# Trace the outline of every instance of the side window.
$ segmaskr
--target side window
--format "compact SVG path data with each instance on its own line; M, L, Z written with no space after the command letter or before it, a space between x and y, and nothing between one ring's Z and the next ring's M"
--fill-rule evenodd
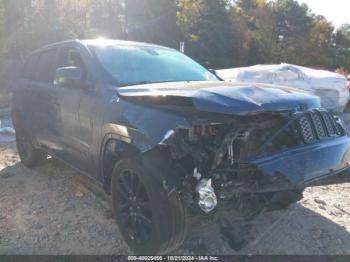
M83 77L85 78L87 73L85 64L78 50L77 50L73 48L67 48L63 49L60 56L59 65L58 67L70 67L72 66L81 68L83 72Z
M21 76L23 78L29 80L34 80L35 78L35 74L37 66L38 58L38 54L34 54L27 58L27 59L22 69Z
M40 54L36 69L37 73L36 76L36 80L42 82L48 83L52 83L54 79L54 74L57 67L56 60L57 56L57 52L56 48L51 50L45 51L41 53Z

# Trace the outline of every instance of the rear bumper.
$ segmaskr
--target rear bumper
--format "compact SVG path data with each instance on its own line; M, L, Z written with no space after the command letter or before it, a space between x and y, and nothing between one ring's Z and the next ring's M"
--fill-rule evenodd
M303 187L311 185L315 182L346 171L350 166L350 137L346 136L337 138L324 140L314 144L306 145L274 155L254 160L249 163L253 164L268 180L273 180L277 177L282 177L288 181L288 184L297 187Z

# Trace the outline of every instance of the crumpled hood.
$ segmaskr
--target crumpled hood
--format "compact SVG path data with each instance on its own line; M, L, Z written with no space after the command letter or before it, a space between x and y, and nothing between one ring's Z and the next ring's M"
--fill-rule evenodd
M133 102L137 102L154 106L159 106L171 108L177 107L184 110L190 107L196 110L204 112L241 115L267 111L278 111L291 110L299 108L316 108L320 107L320 102L318 97L310 95L302 91L292 88L265 84L249 83L229 83L214 81L216 82L182 82L162 83L123 87L118 89L118 93L121 98Z

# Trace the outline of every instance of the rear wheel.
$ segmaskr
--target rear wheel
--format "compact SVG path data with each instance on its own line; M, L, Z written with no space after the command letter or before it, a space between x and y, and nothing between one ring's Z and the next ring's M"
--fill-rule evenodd
M186 210L179 196L169 199L167 194L162 185L161 180L162 175L157 168L148 169L143 165L141 160L129 159L127 160L122 160L114 169L112 176L112 184L111 186L113 206L116 218L120 231L130 248L137 254L163 254L171 251L179 247L183 242L186 234L187 222Z
M33 142L32 136L25 130L19 125L17 125L16 128L16 140L18 153L20 157L22 163L29 168L37 166L41 163L47 158L47 154L41 150L34 147Z

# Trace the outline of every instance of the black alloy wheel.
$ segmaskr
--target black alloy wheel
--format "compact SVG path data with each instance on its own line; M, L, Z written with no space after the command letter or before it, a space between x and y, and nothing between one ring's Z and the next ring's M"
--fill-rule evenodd
M181 196L169 199L168 193L163 186L163 175L165 171L161 165L165 163L162 159L158 157L157 162L153 162L151 158L124 159L117 163L112 174L111 184L112 202L116 220L119 230L129 247L137 254L165 254L178 248L183 242L185 238L187 230L187 209L183 203Z
M117 218L120 222L120 223L127 232L129 237L133 240L139 242L146 241L150 240L150 238L152 231L152 212L149 197L147 193L144 185L137 174L130 170L126 170L119 176L118 183L118 187L117 196L120 200L119 201L119 205L117 211Z

